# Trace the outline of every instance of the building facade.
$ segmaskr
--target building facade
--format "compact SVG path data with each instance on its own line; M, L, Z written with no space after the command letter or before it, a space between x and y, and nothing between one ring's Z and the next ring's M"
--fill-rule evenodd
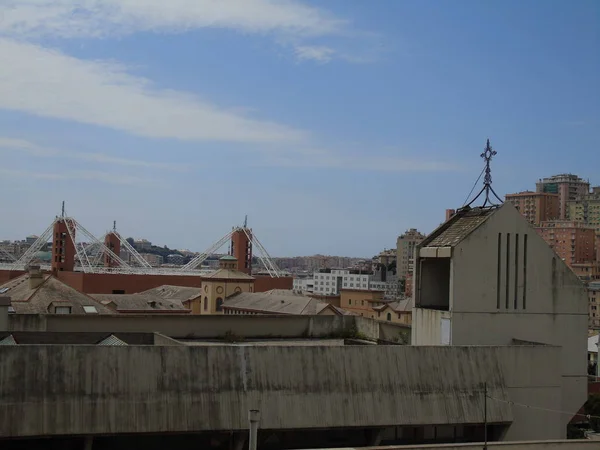
M570 220L583 222L595 228L596 234L596 247L597 259L600 260L600 186L592 188L592 192L581 195L568 203L568 215Z
M558 219L563 220L569 219L567 206L569 201L573 201L578 197L589 193L590 184L576 175L570 174L560 174L548 178L540 179L536 184L536 191L540 193L545 193L558 194L559 198L559 214Z
M596 329L600 329L600 282L592 282L587 285L589 308L589 328Z
M531 345L554 346L559 352L552 365L560 375L555 382L560 388L559 393L545 404L546 408L564 411L577 411L587 399L587 359L586 348L588 317L588 297L583 284L509 202L499 207L464 209L432 233L418 247L415 265L412 328L412 345ZM549 429L556 438L564 438L570 416L542 414L527 419L527 427ZM518 403L529 403L518 391L510 391L511 399ZM511 427L504 439L510 440L514 435L524 431L518 427ZM515 408L513 413L517 419L526 413L524 408Z
M426 237L416 229L412 228L397 238L397 256L396 260L397 268L397 275L399 279L406 279L408 275L412 273L414 260L414 252L417 245Z
M507 194L505 200L513 204L518 211L525 217L527 221L533 225L538 225L544 221L555 220L559 218L560 214L560 199L558 194L542 192L536 192L527 191L519 193Z
M595 229L581 222L565 221L549 221L547 222L542 222L536 230L561 259L570 267L576 264L581 264L592 263L596 261L595 238Z

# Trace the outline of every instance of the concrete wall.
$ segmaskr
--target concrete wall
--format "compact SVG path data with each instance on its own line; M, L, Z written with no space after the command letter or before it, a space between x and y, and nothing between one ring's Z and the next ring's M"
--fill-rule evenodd
M0 285L5 283L24 274L26 272L24 271L18 271L0 270Z
M177 315L126 315L104 316L80 315L19 315L9 315L9 330L14 331L52 331L75 332L81 331L124 332L158 332L174 338L201 338L206 339L222 337L229 333L245 338L271 337L276 338L329 337L346 334L355 330L371 339L379 339L382 325L386 325L384 333L388 336L401 331L408 331L405 326L379 322L361 317L349 316L261 316L209 315L205 316Z
M598 441L586 440L560 440L556 441L534 441L512 442L493 442L487 444L490 449L495 450L588 450L597 449L599 445ZM483 443L467 443L465 444L452 444L418 445L389 446L381 447L352 448L337 449L340 450L481 450L483 447ZM309 449L312 450L327 450L325 449Z
M538 427L539 412L524 408L522 413L507 403L515 391L528 396L531 404L539 404L547 398L560 397L560 386L553 386L552 367L548 362L556 359L559 349L551 347L424 347L402 346L300 347L257 346L167 347L138 346L118 347L91 346L0 346L0 385L3 391L0 406L0 437L19 436L137 433L148 432L188 432L206 430L241 430L247 428L247 410L261 409L261 429L298 429L438 424L482 424L484 414L483 384L487 383L489 397L487 415L489 423L506 423L515 420L513 439L546 439L556 434L553 421Z
M202 280L200 276L168 275L142 275L120 274L88 274L81 272L58 272L57 275L60 280L77 290L89 294L111 294L116 290L121 290L128 294L136 293L164 285L170 285L194 287L201 287Z
M255 276L254 288L254 292L265 292L274 289L293 290L293 277L285 277L273 278L266 276Z
M450 315L451 345L510 345L514 339L560 346L558 373L563 376L554 383L562 387L561 402L555 405L558 410L576 412L586 400L587 372L587 296L582 284L577 278L511 204L507 203L494 213L470 235L453 248L451 270ZM439 345L441 341L439 326L442 314L417 308L413 312L413 345ZM564 438L569 417L564 414L559 422L555 422L556 438ZM525 261L524 240L527 239L527 256ZM497 240L501 233L500 248Z
M587 379L587 325L588 315L587 294L582 284L569 268L565 265L512 205L506 204L453 250L452 326L452 345L508 345L515 339L561 346L561 371L565 388L561 410L576 412L586 399ZM498 233L502 233L500 268L500 291L497 290L498 280ZM524 246L522 245L527 235L527 265L524 271ZM511 234L507 271L506 233ZM508 272L508 308L506 308L506 278ZM563 424L567 423L571 417L563 416ZM500 292L500 309L496 306ZM522 302L525 293L526 297L525 309ZM519 235L519 250L515 247ZM515 310L515 292L517 308Z

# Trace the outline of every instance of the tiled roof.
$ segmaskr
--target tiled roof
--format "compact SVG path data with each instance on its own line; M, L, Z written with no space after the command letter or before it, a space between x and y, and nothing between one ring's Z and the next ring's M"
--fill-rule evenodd
M205 276L202 278L209 279L220 279L241 280L246 280L250 281L255 279L253 277L240 271L228 269L220 269L210 274Z
M404 300L391 302L372 308L377 311L382 311L388 307L392 309L395 312L407 312L411 311L412 305L412 301L408 299Z
M223 306L225 308L230 308L269 314L304 315L317 315L329 306L327 303L289 291L276 289L270 291L259 293L240 293L227 298ZM337 309L333 310L340 313Z
M49 314L52 305L62 305L71 306L71 314L85 314L84 306L94 306L98 314L112 314L112 311L89 296L80 292L64 283L53 276L49 275L44 275L44 279L42 283L35 288L30 288L29 278L29 274L25 274L1 286L1 288L10 288L3 294L11 298L11 304L17 314Z
M182 302L188 300L196 298L202 294L202 289L198 287L177 286L171 285L164 285L141 292L140 294L148 294L157 296L169 300L177 300Z
M493 213L497 211L498 207L490 208L476 208L460 211L447 222L442 225L428 236L421 244L420 247L454 247L469 235L490 217Z
M138 293L134 294L91 294L92 297L104 305L109 305L114 304L117 312L122 311L134 311L139 310L140 312L145 311L176 311L187 312L188 310L183 306L182 301L174 299L165 299L153 293Z

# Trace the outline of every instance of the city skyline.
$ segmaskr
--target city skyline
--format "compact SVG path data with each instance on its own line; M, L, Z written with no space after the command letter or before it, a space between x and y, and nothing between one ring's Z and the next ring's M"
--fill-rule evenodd
M596 2L524 4L512 0L489 6L472 0L454 4L384 1L374 7L361 2L330 1L325 8L313 1L274 2L255 0L207 9L204 0L189 10L187 2L120 2L89 2L90 10L77 9L67 0L45 7L32 0L8 1L0 22L0 55L4 61L0 94L0 184L7 213L0 227L2 239L22 239L26 234L41 234L66 200L68 211L95 235L102 235L116 220L123 235L141 237L172 247L202 251L249 215L250 224L273 256L306 254L369 255L393 246L397 235L412 227L427 234L443 222L445 209L460 207L481 169L480 154L488 137L498 154L493 163L494 188L499 194L530 190L538 178L567 171L591 179L591 168L599 165L600 94L595 79L600 70L600 49L595 33L600 5Z

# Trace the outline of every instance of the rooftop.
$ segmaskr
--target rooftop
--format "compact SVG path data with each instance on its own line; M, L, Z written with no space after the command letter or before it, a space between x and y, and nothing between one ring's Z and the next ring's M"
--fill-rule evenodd
M163 298L154 293L143 293L133 294L90 294L90 296L105 306L113 308L118 312L165 312L173 311L172 312L186 313L190 311L182 305L182 301L175 299L169 299Z
M229 269L220 269L208 275L205 275L203 278L208 280L213 279L238 280L243 280L250 281L255 279L251 276L240 271Z
M450 219L435 230L421 243L421 247L454 247L474 231L499 209L499 207L492 207L482 208L478 207L476 208L465 208L460 210Z
M41 283L35 287L30 286L30 274L25 274L0 286L0 291L3 291L3 295L11 297L11 304L17 314L49 314L52 305L72 307L71 314L77 314L95 313L104 314L113 314L111 310L93 298L74 289L51 275L45 274ZM84 307L94 307L95 311L92 309Z
M338 308L334 309L327 303L285 290L276 289L265 292L259 293L240 293L227 298L222 308L238 309L241 310L275 314L308 315L317 315L327 308L332 308L334 313L341 315L342 313Z

